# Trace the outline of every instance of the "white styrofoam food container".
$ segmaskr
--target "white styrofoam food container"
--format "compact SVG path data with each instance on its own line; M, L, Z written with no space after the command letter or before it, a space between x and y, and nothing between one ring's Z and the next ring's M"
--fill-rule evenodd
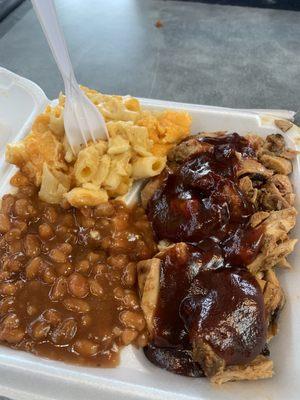
M148 362L141 351L129 346L122 351L120 367L113 369L90 368L75 366L37 357L28 353L0 346L0 394L19 400L33 400L37 399L54 400L105 400L162 399L251 400L299 399L300 387L300 266L300 251L297 247L290 259L294 269L290 271L280 271L280 279L288 300L280 319L281 330L271 343L271 355L275 365L275 376L271 379L259 381L227 383L220 387L211 385L207 379L195 379L178 376L157 368ZM34 118L45 106L49 101L41 89L35 84L0 67L0 197L11 190L8 182L15 168L7 165L4 160L4 150L6 142L18 140L27 133ZM170 108L189 111L193 119L192 134L201 131L235 131L241 134L254 132L264 137L268 134L277 132L282 133L274 124L274 118L292 118L293 113L282 111L267 110L246 111L185 104L153 100L141 99L143 105L152 109ZM289 147L294 148L300 143L300 129L294 125L285 135ZM297 195L297 208L299 204L299 159L294 164L293 180ZM300 228L298 223L293 235L298 237Z

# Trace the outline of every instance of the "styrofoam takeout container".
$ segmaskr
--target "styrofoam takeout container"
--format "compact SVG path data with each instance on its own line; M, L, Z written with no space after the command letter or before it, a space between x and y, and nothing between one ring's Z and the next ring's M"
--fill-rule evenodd
M37 357L33 355L1 346L0 351L0 394L19 400L49 399L58 400L100 400L167 399L252 400L268 400L299 399L300 394L300 266L300 251L298 246L289 260L294 267L292 271L280 271L280 280L286 294L287 302L280 319L281 329L278 336L273 339L270 346L276 374L272 379L259 381L227 383L220 387L211 385L206 379L196 379L177 376L157 368L147 361L142 352L128 346L122 352L120 366L114 369L91 368L75 366ZM35 84L0 67L0 196L10 191L9 180L15 169L4 162L4 149L7 142L18 140L27 133L34 118L45 106L49 101L41 89ZM193 119L192 132L205 131L235 131L241 134L252 132L258 133L264 137L268 134L277 132L282 133L274 124L274 119L287 118L292 119L293 113L284 111L264 110L236 110L153 100L141 99L143 105L152 109L170 108L189 111ZM290 148L298 148L300 144L300 129L294 126L284 135ZM299 158L294 164L293 180L297 196L296 206L299 207ZM299 222L292 235L299 237Z

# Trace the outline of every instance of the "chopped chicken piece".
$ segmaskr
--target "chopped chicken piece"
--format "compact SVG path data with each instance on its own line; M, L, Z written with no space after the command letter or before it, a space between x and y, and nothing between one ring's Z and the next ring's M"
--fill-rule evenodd
M150 334L152 334L153 330L153 320L155 311L157 304L159 292L159 288L160 266L161 260L157 258L141 261L137 264L138 282L141 300L141 307L144 313L145 318Z
M283 258L279 260L276 266L277 267L285 269L291 269L292 267L290 263L289 263L285 257L283 257Z
M197 154L208 152L214 147L211 144L198 141L196 136L193 137L188 139L182 142L171 150L168 155L168 160L171 161L177 162L181 162L185 160L192 155Z
M276 156L272 156L267 154L265 154L260 157L260 160L264 166L273 170L277 173L287 175L291 173L292 171L292 166L291 161L286 159L286 158Z
M270 214L269 212L263 211L259 211L257 212L251 216L250 221L251 226L254 227L258 226L261 222L265 220Z
M264 222L265 233L264 235L266 245L270 241L281 241L287 238L287 235L291 229L295 226L297 212L295 208L292 207L277 211L272 211L269 216Z
M253 262L248 265L248 269L254 274L261 270L266 270L273 267L283 258L292 252L297 240L298 239L288 239L288 233L295 225L297 212L295 208L292 207L277 211L271 211L268 216L262 212L258 212L251 217L251 224L255 226L259 224L259 219L261 219L261 223L265 230L263 240L263 245L261 251Z
M211 377L219 373L224 371L225 365L225 361L214 352L209 344L198 338L193 345L193 357L195 361L199 362L204 372L207 377Z
M272 268L277 265L280 260L288 255L293 251L294 247L297 242L297 239L288 239L282 243L273 245L273 250L270 254L266 254L262 252L258 254L255 260L250 264L246 267L254 274L259 271L266 270Z
M277 326L277 320L280 312L284 305L285 301L284 293L280 286L279 282L273 270L267 270L265 274L264 279L265 284L263 289L265 308L266 314L266 318L268 322L268 341L277 334L278 327Z
M150 180L144 187L141 192L141 202L144 209L146 209L148 203L151 198L157 189L160 187L161 183L160 175Z
M217 384L221 384L229 381L248 380L253 380L260 379L271 378L273 374L273 361L263 355L259 355L250 363L246 365L231 366L227 367L224 371L219 372L211 378L211 382Z
M264 209L269 210L281 210L287 208L289 208L291 205L287 199L281 194L279 190L274 183L269 181L263 187L260 192L260 203L263 207Z
M269 170L263 165L259 162L251 158L245 158L247 159L243 159L240 163L239 170L237 171L237 175L238 177L242 177L244 175L251 175L260 176L264 178L270 178L273 174L273 172Z
M293 192L293 188L288 176L281 174L276 174L272 176L270 180L276 187L282 195L284 195L289 194Z
M239 181L239 186L242 191L248 196L251 202L255 204L258 196L258 189L254 188L253 185L252 181L249 176L243 176Z
M248 141L249 141L252 146L256 151L263 147L264 141L264 139L262 137L255 134L249 134L245 136Z

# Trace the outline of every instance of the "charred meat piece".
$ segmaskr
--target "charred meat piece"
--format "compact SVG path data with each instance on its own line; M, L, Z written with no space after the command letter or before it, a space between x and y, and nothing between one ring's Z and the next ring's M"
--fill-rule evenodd
M201 363L201 357L204 361L202 366L207 376L213 376L223 364L219 362L219 358L225 362L225 366L244 364L248 363L260 354L266 343L266 330L265 311L263 294L257 281L246 269L240 268L226 268L214 270L201 270L193 281L186 297L181 304L180 313L185 322L195 353L195 359ZM207 361L207 344L209 348L210 357Z
M177 374L196 378L205 376L200 364L194 361L191 349L184 349L162 348L157 347L150 343L149 345L144 348L144 352L149 361L150 361L155 365L161 368Z
M201 138L201 143L206 143L213 146L213 151L194 155L178 166L178 168L165 179L162 185L154 193L147 206L147 213L158 240L166 239L176 242L182 241L197 242L208 237L215 236L221 240L231 234L241 225L245 224L255 211L254 206L248 198L239 188L236 174L239 169L240 161L236 155L237 150L242 154L252 154L253 150L247 140L234 134L223 137L209 138Z
M158 254L154 259L138 263L139 284L142 300L142 305L148 326L152 336L151 346L145 350L145 355L153 362L163 368L179 373L186 369L189 376L194 373L194 361L198 362L207 376L213 376L229 365L244 364L251 361L260 354L266 343L266 326L263 294L259 284L253 276L244 268L235 268L225 265L218 246L212 241L204 243L199 247L179 243L170 247ZM151 307L143 307L143 304L151 304ZM193 361L191 357L191 345L193 350Z

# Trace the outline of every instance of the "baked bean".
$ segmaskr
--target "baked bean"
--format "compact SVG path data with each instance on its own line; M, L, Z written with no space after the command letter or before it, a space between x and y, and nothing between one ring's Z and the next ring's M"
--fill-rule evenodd
M88 273L90 268L90 264L88 260L82 260L78 262L75 268L76 271L82 273Z
M111 228L112 224L109 220L105 219L101 219L97 220L97 221L95 225L98 230L106 232Z
M68 234L68 228L64 226L61 225L57 225L55 229L55 232L56 236L60 238L61 240L65 240L65 239Z
M83 218L81 221L81 225L85 228L93 228L95 224L95 220L91 218Z
M53 284L56 280L56 275L53 269L54 268L50 266L46 266L43 272L43 276L42 278L44 283L49 284Z
M1 233L5 233L9 231L11 226L10 221L7 215L3 214L0 214L0 231Z
M71 228L74 226L74 220L72 215L71 214L68 214L64 215L60 221L60 223L64 226Z
M134 341L138 335L138 332L134 330L130 329L126 329L122 332L121 337L122 341L124 345L128 345Z
M0 286L0 294L6 296L11 296L15 295L18 289L18 287L16 283L1 283Z
M135 309L139 308L139 304L137 295L133 291L129 293L127 293L123 296L122 301L126 307L130 308Z
M30 185L28 186L23 186L19 188L19 195L21 195L20 198L24 198L31 197L37 192L37 188L34 186Z
M101 241L101 247L105 250L106 250L110 247L111 243L111 238L109 237L104 237Z
M28 305L26 309L27 313L29 316L33 316L37 314L38 310L37 307L36 307L32 305Z
M129 226L128 215L126 214L118 214L114 217L113 221L114 227L116 231L122 231L126 230Z
M73 272L74 268L72 264L68 262L65 263L57 264L56 269L57 273L60 275L64 276L68 276Z
M123 331L117 326L112 329L113 334L117 337L121 335Z
M6 240L4 236L3 236L1 237L0 238L0 250L6 250L7 244Z
M60 323L62 319L61 315L57 310L53 309L51 309L44 311L44 313L42 315L45 321L47 321L50 325L55 327L56 326Z
M115 210L112 204L108 202L107 203L103 203L94 208L94 215L97 217L111 217L115 214Z
M67 293L67 281L65 277L59 277L53 285L49 294L50 299L53 301L58 301L62 300Z
M124 297L125 293L125 290L124 289L120 287L116 287L113 291L115 299L120 300Z
M81 323L83 327L88 327L92 324L92 320L91 316L87 314L83 314L81 317Z
M28 186L29 182L28 178L20 172L19 171L10 179L10 183L12 186L19 187Z
M76 210L78 215L78 218L82 219L91 218L93 216L93 212L92 208L84 206L83 208L82 206L82 208L78 210L78 209ZM82 218L83 217L85 218Z
M13 207L15 203L15 199L11 194L7 194L2 197L2 199L1 206L3 214L8 215L13 209Z
M102 263L99 263L95 265L94 266L92 271L95 276L97 275L101 275L105 273L106 271L107 273L107 267L106 265Z
M107 262L110 265L117 268L121 268L125 267L125 266L129 261L128 256L124 254L119 254L121 255L117 255L108 257Z
M23 329L19 326L20 322L19 319L16 314L9 314L3 321L0 326L0 339L1 341L5 341L11 344L19 343L24 337L25 335L25 330Z
M149 342L149 336L147 332L142 332L138 337L136 341L136 345L141 348L145 347Z
M30 280L35 279L40 273L42 269L43 265L43 261L41 257L36 257L29 261L29 262L26 267L25 272L26 270L26 278Z
M128 247L128 243L127 236L121 234L113 238L113 242L111 244L111 240L109 241L109 245L108 247L110 251L111 254L119 254L126 253L127 247Z
M68 243L63 243L59 245L59 248L64 254L69 255L71 254L72 250L72 245Z
M21 232L18 228L14 228L5 234L5 239L7 243L11 243L15 241L20 239L21 237Z
M72 318L68 318L70 319L65 319L64 321L60 322L56 329L53 332L51 336L53 342L57 345L69 344L71 340L75 337L77 330L77 325L76 321Z
M31 328L31 334L34 339L39 341L44 340L47 338L48 334L50 331L51 327L47 322L43 321L38 321L34 323Z
M135 257L138 259L146 259L150 257L151 257L151 251L147 245L144 241L140 239L135 242Z
M98 251L100 252L94 253L96 252L89 252L87 256L87 258L88 262L92 263L92 264L97 262L101 260L102 262L106 257L104 252Z
M73 347L75 352L82 356L86 357L90 357L94 356L98 353L99 349L99 345L96 343L90 340L86 339L80 339L76 340Z
M142 231L148 228L149 224L147 220L139 220L141 221L137 221L135 222L135 226L137 229Z
M91 294L98 297L103 295L104 291L102 286L100 284L96 279L90 279L89 282L89 286Z
M137 207L134 212L135 219L137 220L144 219L145 217L145 212L143 208L141 207Z
M14 227L18 229L22 234L26 232L27 230L27 226L26 222L18 220L15 220L13 223Z
M78 313L85 313L90 311L90 307L89 303L81 299L73 298L68 298L64 300L63 303L66 309L67 309L70 311Z
M0 301L0 316L2 317L10 312L14 311L14 304L15 300L14 297L6 297Z
M144 254L149 241L149 259L153 256L155 247L151 241L151 232L142 211L138 217L135 211L131 211L123 204L115 201L93 208L74 209L67 205L68 211L56 205L49 205L39 200L36 187L26 185L15 196L7 197L4 202L5 210L0 210L0 221L2 228L0 232L0 294L3 298L0 302L0 340L24 350L68 361L77 357L77 362L99 365L115 365L118 351L123 345L146 342L147 337L144 333L145 322L139 304L135 288L136 280L136 268L135 261L140 261L135 249ZM46 345L41 348L40 343L47 341ZM136 226L137 218L141 223ZM136 247L138 241L142 242Z
M79 298L83 298L87 296L89 292L89 285L87 280L85 277L78 273L72 273L68 278L68 288L70 293L74 296Z
M52 260L58 263L65 263L67 260L67 255L62 252L62 251L55 248L50 251L49 256Z
M133 311L125 311L120 314L120 319L123 324L128 328L133 328L139 330L137 331L141 331L144 329L145 325L145 321L143 316L142 313Z
M134 285L136 281L136 263L130 262L132 263L129 263L125 266L122 277L122 283L125 287L126 286L130 287Z
M43 213L45 219L52 224L55 224L57 222L58 216L58 215L56 211L53 207L49 206L47 206L44 211L44 215Z
M12 253L21 253L23 249L22 242L22 240L17 240L12 242L11 242L8 247L9 252Z
M27 218L36 214L36 211L31 202L27 199L21 199L23 198L16 200L14 207L16 215L20 217Z
M51 226L47 223L44 223L38 226L40 227L38 228L40 237L43 240L49 240L52 236L53 238L54 232Z
M97 230L91 230L89 234L90 234L90 237L92 240L97 242L98 241L101 239L101 235L99 231Z
M9 279L10 279L10 278L12 274L11 272L6 270L7 271L2 270L1 272L0 270L0 282L3 282Z
M3 263L3 269L4 271L8 271L12 273L14 273L20 271L22 267L22 263L19 260L15 259L11 258L13 259L9 259L4 262Z
M41 251L40 242L40 241L37 235L29 234L25 237L24 244L25 252L28 257L35 257L39 255Z

